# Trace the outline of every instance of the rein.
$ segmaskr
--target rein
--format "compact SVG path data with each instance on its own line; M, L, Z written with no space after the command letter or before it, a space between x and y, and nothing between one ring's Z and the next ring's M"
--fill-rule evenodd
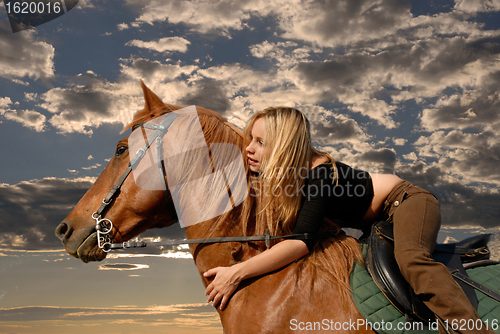
M154 241L150 242L138 241L129 241L121 243L110 243L108 246L108 250L115 249L119 249L140 248L150 246L174 246L186 244L209 244L231 242L265 241L266 248L270 248L270 241L280 239L311 240L323 239L336 236L336 233L317 233L313 234L309 233L285 235L285 236L271 236L268 228L265 235L249 236L225 237L220 237L197 239L190 239L162 241Z

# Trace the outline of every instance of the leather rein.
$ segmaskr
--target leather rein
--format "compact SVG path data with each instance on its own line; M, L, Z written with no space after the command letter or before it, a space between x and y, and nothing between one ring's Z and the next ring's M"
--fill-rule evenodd
M169 212L174 220L178 220L173 202L165 180L165 168L162 162L162 147L163 143L162 138L167 132L173 122L179 114L172 112L167 115L165 119L161 124L157 124L145 122L139 123L133 127L141 126L156 131L136 153L129 163L127 168L122 175L103 200L101 206L91 216L96 222L97 239L98 247L106 253L113 249L119 249L140 248L148 246L172 246L186 244L207 244L231 242L265 241L268 249L272 240L281 239L294 239L303 240L322 239L332 237L338 234L333 233L312 233L294 234L282 236L271 236L268 228L266 234L254 236L218 237L211 238L145 242L143 241L128 241L120 243L113 243L111 235L113 228L113 224L111 220L104 217L105 212L111 205L114 199L118 196L120 189L127 178L132 171L141 161L152 144L156 141L158 158L158 167L161 177L164 181L164 192L168 207Z

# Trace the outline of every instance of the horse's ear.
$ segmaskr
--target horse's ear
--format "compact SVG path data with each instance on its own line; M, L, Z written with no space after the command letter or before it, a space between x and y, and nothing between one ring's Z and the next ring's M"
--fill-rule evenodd
M121 133L131 128L136 123L143 121L147 121L153 118L158 115L154 115L153 111L158 110L166 109L165 105L158 96L151 91L144 83L141 79L140 82L143 90L145 101L145 108L135 113L132 122L124 127Z
M161 109L165 108L165 105L158 96L151 91L144 83L142 80L140 80L141 86L143 90L145 101L145 109L151 111L157 109Z

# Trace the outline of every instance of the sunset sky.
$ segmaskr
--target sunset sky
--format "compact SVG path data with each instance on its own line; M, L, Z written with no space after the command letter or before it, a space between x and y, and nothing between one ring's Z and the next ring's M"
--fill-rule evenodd
M237 1L171 0L130 0L126 1L80 0L76 7L63 16L35 28L13 34L4 5L0 2L0 227L0 333L86 333L90 331L116 333L223 333L216 312L207 304L201 280L186 248L152 249L146 254L115 253L103 262L86 264L66 254L53 231L88 189L110 159L123 127L144 104L140 78L165 102L180 105L199 105L216 111L241 128L254 112L269 106L288 105L303 111L311 121L314 144L332 153L335 159L366 170L395 174L435 193L441 202L443 225L440 241L458 239L475 233L498 232L500 221L500 0L341 0L259 0ZM183 238L183 231L178 225L166 229L149 231L143 237Z

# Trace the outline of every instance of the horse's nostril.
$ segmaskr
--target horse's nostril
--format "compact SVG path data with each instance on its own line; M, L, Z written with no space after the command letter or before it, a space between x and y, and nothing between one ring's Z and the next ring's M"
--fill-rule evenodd
M67 235L69 231L69 229L68 225L64 222L63 222L56 228L55 233L55 235L61 240L67 239Z

